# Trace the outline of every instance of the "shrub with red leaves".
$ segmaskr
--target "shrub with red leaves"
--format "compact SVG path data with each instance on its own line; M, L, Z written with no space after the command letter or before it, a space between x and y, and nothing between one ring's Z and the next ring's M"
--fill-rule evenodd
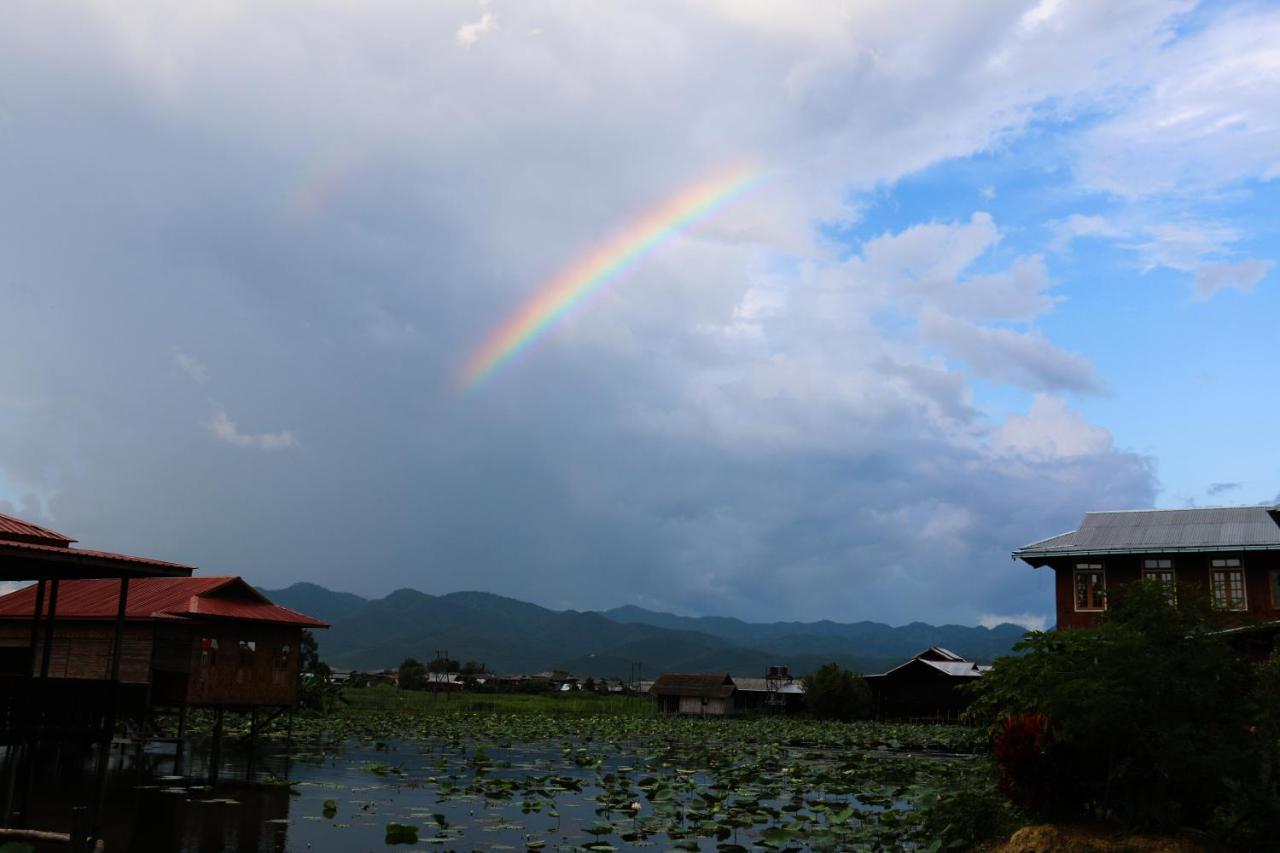
M1043 812L1053 804L1056 788L1054 763L1051 755L1054 739L1051 725L1047 717L1036 712L1004 717L994 740L993 757L1001 772L1000 786L1003 792L1021 808L1034 812Z

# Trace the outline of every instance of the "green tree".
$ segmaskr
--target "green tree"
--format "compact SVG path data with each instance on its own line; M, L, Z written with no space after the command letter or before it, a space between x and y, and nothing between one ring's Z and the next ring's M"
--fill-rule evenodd
M426 688L428 668L414 658L406 658L399 666L399 678L398 682L400 689L411 690L421 690Z
M315 674L327 679L331 674L331 668L322 661L319 655L318 644L312 632L302 628L299 646L299 672Z
M324 710L338 694L338 688L330 682L331 668L320 659L317 640L309 630L302 629L298 649L297 701L300 707L312 710Z
M844 720L862 719L870 716L872 708L872 696L869 688L861 675L848 670L833 662L825 665L803 679L806 706L813 715L825 719Z
M1049 817L1091 817L1156 828L1203 824L1240 784L1255 784L1258 772L1257 738L1249 730L1257 718L1253 675L1247 663L1227 646L1207 597L1191 588L1178 590L1177 606L1171 606L1168 588L1154 581L1128 584L1111 594L1105 618L1099 628L1031 633L1014 648L1020 655L1003 659L971 689L976 696L969 715L997 730L995 756L1003 771L1002 786L1020 805Z

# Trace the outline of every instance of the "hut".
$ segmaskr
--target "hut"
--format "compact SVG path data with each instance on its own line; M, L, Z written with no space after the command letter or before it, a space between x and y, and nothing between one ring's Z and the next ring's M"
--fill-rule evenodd
M657 701L659 710L666 713L701 716L723 716L733 711L735 687L733 679L727 674L671 673L662 673L654 683L650 691Z
M904 663L882 674L864 676L874 698L877 716L883 718L932 719L936 720L955 719L967 703L957 688L974 680L990 670L989 666L979 665L943 648L931 647Z
M152 706L219 706L242 709L258 706L291 707L295 701L302 629L327 627L326 623L276 605L239 577L138 578L131 583L128 600L121 604L118 581L90 579L61 581L56 624L45 643L43 625L36 629L41 638L34 655L26 662L39 588L31 586L0 597L0 658L6 675L18 678L38 671L62 683L63 690L113 679L114 622L121 608L125 614L117 669L122 707L135 714Z

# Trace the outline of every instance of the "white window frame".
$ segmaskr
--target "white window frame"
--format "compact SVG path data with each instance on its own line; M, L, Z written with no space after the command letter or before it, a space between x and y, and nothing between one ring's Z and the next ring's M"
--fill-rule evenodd
M1107 581L1105 565L1101 563L1076 563L1074 569L1072 579L1072 599L1075 612L1104 612L1107 608ZM1084 607L1080 606L1078 577L1085 574L1101 574L1102 601L1100 607Z
M1249 608L1247 582L1244 566L1239 558L1219 558L1210 560L1210 590L1214 608L1230 612L1247 612ZM1238 573L1240 577L1241 601L1239 606L1226 606L1225 600L1220 601L1217 594L1216 576L1220 574L1224 576L1224 590L1227 590L1231 573Z

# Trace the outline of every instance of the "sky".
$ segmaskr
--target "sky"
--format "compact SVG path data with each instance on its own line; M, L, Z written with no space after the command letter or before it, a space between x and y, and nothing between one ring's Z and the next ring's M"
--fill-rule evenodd
M1085 511L1280 501L1280 402L1274 394L1280 313L1280 8L1273 4L1035 0L1020 2L508 2L51 3L16 0L0 39L0 508L103 548L179 561L274 589L302 580L376 597L405 586L431 593L483 589L561 609L644 608L755 619L1045 625L1053 609L1051 578L1009 558L1013 548L1075 527ZM467 382L467 362L541 293L630 251L634 257L585 292L479 381ZM750 176L741 191L666 231L683 196L730 173Z

